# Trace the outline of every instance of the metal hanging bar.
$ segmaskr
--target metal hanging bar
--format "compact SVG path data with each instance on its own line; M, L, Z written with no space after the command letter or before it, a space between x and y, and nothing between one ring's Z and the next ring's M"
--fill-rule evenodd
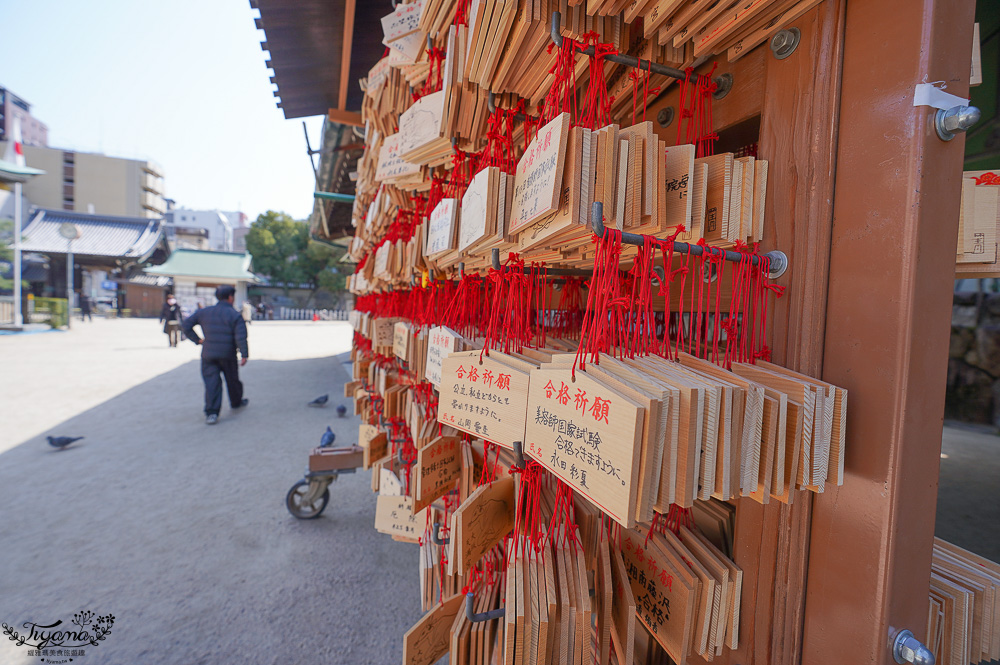
M547 277L592 277L592 270L551 268L545 270ZM502 265L499 256L499 248L493 248L491 252L492 263L492 267L496 270L503 272L506 270Z
M491 89L488 93L487 104L488 110L492 113L496 112L497 108L495 102L495 94ZM529 118L533 121L537 121L539 118L532 116L528 116L525 114L517 111L514 115L514 119L521 121Z
M474 612L474 593L468 592L466 598L466 617L472 623L478 623L503 618L506 611L503 607L478 614Z
M522 441L514 441L513 445L515 456L515 461L513 465L514 467L523 471L526 469L527 463L523 454Z
M687 75L685 71L631 56L616 54L605 55L605 60L681 80L685 79ZM562 46L561 23L561 14L558 10L552 13L550 35L552 40L558 48ZM731 75L725 74L711 80L716 84L716 91L714 95L716 99L723 97L732 88L733 82ZM592 45L580 51L584 55L593 56L596 48ZM698 78L702 78L699 74Z
M440 524L441 523L435 522L433 524L433 529L431 533L431 539L434 544L439 546L446 545L450 542L450 538L441 538L439 534Z
M781 276L787 270L789 262L787 256L781 250L772 250L763 255L748 256L752 265L758 265L764 257L770 259L770 268L768 276L772 280ZM594 201L592 211L592 228L595 235L599 238L603 238L605 234L605 227L603 221L603 203ZM706 253L706 248L701 245L675 241L672 246L677 252L700 256ZM645 235L625 232L621 233L621 243L626 244L640 246L644 244ZM726 261L739 262L746 260L748 255L740 252L720 249ZM717 253L710 248L707 253Z

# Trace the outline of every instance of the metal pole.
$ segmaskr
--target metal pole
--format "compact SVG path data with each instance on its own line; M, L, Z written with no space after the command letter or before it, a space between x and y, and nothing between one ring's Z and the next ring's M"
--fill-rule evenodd
M68 239L67 242L67 329L71 329L73 297L73 264L72 239Z
M21 234L22 223L21 212L22 183L15 183L14 188L14 248L13 271L14 325L18 327L23 326L23 319L21 305Z

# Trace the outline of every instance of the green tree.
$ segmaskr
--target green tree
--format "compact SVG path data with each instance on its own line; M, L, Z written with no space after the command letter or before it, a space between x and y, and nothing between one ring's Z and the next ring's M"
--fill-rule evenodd
M347 278L339 272L338 262L347 251L310 240L308 223L296 220L282 212L269 211L260 215L247 233L246 240L247 249L252 257L255 271L268 276L273 284L282 287L287 297L290 289L298 285L307 285L310 290L307 306L319 288L334 292L344 290Z

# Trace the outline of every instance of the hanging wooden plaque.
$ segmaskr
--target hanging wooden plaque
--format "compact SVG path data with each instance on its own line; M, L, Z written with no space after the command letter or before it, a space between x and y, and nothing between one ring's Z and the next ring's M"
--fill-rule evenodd
M404 161L399 154L399 147L401 139L401 135L397 133L385 138L379 152L376 174L377 181L390 181L420 174L421 166Z
M419 24L424 2L423 0L418 0L410 3L396 5L394 11L380 19L384 34L383 43L388 43L413 33L419 29Z
M514 441L523 441L529 378L528 372L518 370L490 356L482 355L478 352L452 354L443 361L438 416L438 421L475 436L512 448Z
M514 233L557 209L560 190L563 180L564 159L570 123L569 113L562 113L540 130L518 163L515 176L514 191L508 232Z
M440 201L431 213L428 222L428 232L426 246L426 256L433 258L443 253L456 248L457 217L458 203L456 199L447 198Z
M396 357L402 360L407 360L412 336L412 331L409 325L402 321L397 321L394 326L393 331L393 352Z
M694 628L694 617L697 593L683 583L679 571L652 542L646 542L646 530L642 528L623 532L621 538L621 552L635 599L637 617L676 664L683 665L687 662Z
M464 609L465 595L460 593L445 599L416 623L404 634L403 665L432 665L448 653L450 642L450 630L459 612Z
M476 489L462 505L456 517L460 541L459 572L464 575L479 562L483 555L510 533L514 526L515 508L514 479L509 476L483 485Z
M633 402L581 371L576 372L575 381L570 369L543 369L532 370L527 399L528 416L526 427L524 452L626 527L634 525L641 440L640 427L643 421L643 410Z
M438 437L428 445L418 450L417 454L415 487L414 510L418 512L454 488L462 472L461 441L458 437Z
M441 372L443 360L451 353L457 351L462 343L462 336L447 327L437 326L430 329L428 337L425 378L440 390L441 382Z
M375 529L381 533L416 542L426 526L426 509L413 513L413 501L411 497L405 496L378 495L376 504Z

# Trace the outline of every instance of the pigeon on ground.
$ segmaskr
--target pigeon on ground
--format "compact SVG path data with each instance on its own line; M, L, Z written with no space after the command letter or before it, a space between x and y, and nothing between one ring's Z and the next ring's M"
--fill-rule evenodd
M48 443L55 448L62 449L74 442L84 438L83 436L77 437L67 437L63 436L57 437L47 436Z
M315 407L325 407L329 399L329 394L325 394L308 403L308 406Z
M338 417L343 417L345 416L347 411L346 407L342 404L341 404L337 406L336 410Z
M332 431L329 425L321 438L320 447L328 447L332 446L335 440L335 435Z

